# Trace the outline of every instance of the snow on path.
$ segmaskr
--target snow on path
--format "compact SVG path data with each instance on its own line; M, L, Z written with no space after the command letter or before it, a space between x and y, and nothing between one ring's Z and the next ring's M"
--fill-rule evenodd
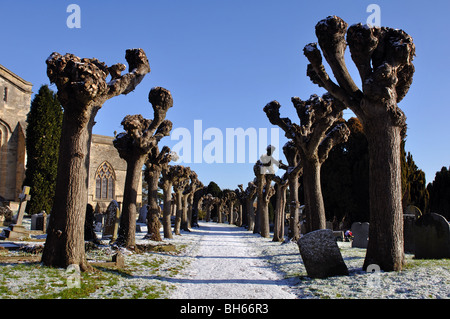
M251 233L235 226L213 223L201 223L199 228L191 230L199 234L199 239L194 248L187 254L195 259L183 273L170 281L176 284L177 288L169 298L178 299L290 299L297 298L290 290L288 281L279 274L272 270L265 258L257 254L256 250L251 247Z

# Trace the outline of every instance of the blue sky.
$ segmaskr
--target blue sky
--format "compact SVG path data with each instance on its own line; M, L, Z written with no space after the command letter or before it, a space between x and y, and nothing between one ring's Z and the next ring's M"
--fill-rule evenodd
M448 129L450 120L450 102L445 98L450 88L450 65L448 54L450 50L448 18L450 2L446 0L429 2L417 1L336 0L332 1L267 0L211 0L83 1L79 0L61 1L12 1L0 0L0 27L2 31L0 63L32 83L34 92L43 84L48 84L45 61L52 52L72 53L82 57L95 57L109 65L125 62L125 49L139 47L147 53L152 70L134 92L109 100L98 113L93 133L107 135L122 131L120 123L126 114L140 114L151 119L153 114L147 99L149 90L156 85L171 90L175 106L166 114L176 128L185 128L194 134L194 120L201 120L203 129L216 128L223 133L224 145L226 128L252 128L266 130L273 128L262 110L265 104L276 99L282 104L281 114L298 122L290 100L293 95L306 100L311 94L325 93L306 77L307 60L302 54L303 47L308 43L317 41L314 32L315 23L330 15L338 15L350 25L359 22L365 23L369 15L366 11L368 4L375 3L381 7L381 25L405 30L414 39L417 56L414 61L416 71L412 87L400 106L406 114L408 127L406 149L411 152L417 165L426 172L427 183L434 179L435 172L450 164L450 145ZM253 163L209 163L186 164L196 171L204 184L214 180L223 188L236 188L237 184L246 184L253 179ZM70 14L65 10L71 2L81 7L81 28L67 28L66 21ZM346 63L357 81L359 77L349 56ZM179 142L166 137L159 144L172 147ZM280 130L280 147L287 141ZM345 111L345 118L352 115L350 111ZM203 148L211 142L204 140Z

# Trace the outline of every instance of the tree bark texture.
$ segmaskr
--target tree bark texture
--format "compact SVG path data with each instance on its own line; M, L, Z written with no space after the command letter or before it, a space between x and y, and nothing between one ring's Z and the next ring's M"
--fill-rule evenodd
M303 182L305 194L305 200L307 201L306 210L306 214L307 232L322 229L326 229L326 223L325 210L321 188L320 175L320 170L321 166L318 161L311 160L303 161L304 172L303 177Z
M273 241L280 242L284 241L284 231L285 213L286 195L287 187L288 185L286 181L276 182L276 203L274 221L274 230Z
M127 168L124 191L122 210L117 243L123 246L131 249L135 249L135 239L137 206L137 196L139 184L140 181L145 158L139 154L130 157L127 161Z
M164 238L171 239L173 238L173 236L171 228L171 224L172 202L172 182L168 181L163 184L162 190L163 189L164 204L163 209L163 217L162 222L163 224Z
M181 235L181 231L180 233L182 223L183 207L183 199L182 190L177 190L176 193L176 208L177 206L176 213L176 217L175 221L174 230L175 235Z
M62 135L59 154L60 154L53 207L50 215L49 228L41 262L48 266L59 267L64 268L72 264L79 265L82 271L88 271L92 270L85 257L84 234L85 215L87 198L88 177L87 173L89 165L90 138L92 131L94 114L92 114L90 123L86 126L80 126L73 122L71 117L70 112L65 112L63 119Z
M162 241L160 231L161 224L159 220L160 210L158 203L158 185L161 169L156 169L152 170L149 170L148 175L147 181L148 185L148 202L147 225L147 234L144 238L156 241Z
M372 121L364 127L367 131L369 150L369 192L370 213L369 242L363 269L372 264L377 264L383 269L401 269L405 261L404 251L403 224L403 211L401 197L395 194L401 194L401 165L400 160L401 128L393 126L387 125L388 121L381 119L378 121ZM389 169L385 169L388 164Z

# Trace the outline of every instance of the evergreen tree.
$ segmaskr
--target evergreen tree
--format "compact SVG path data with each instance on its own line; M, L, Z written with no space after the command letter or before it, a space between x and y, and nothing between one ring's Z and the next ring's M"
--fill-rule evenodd
M207 194L211 194L213 197L217 197L221 198L222 196L222 191L220 187L213 181L212 181L208 184L207 189ZM211 211L211 217L215 217L218 216L216 205L214 205Z
M405 210L408 205L413 205L419 208L423 213L427 211L429 200L429 193L426 187L425 173L417 167L410 152L406 154L405 147L405 141L402 141L401 148L401 159L402 173L403 209Z
M331 150L328 158L323 165L321 177L322 181L322 188L327 220L330 221L344 222L344 227L349 228L353 222L362 222L369 221L369 188L368 175L369 169L368 146L361 122L356 118L350 118L346 123L351 132L346 142L337 145Z
M448 220L450 220L450 166L447 170L447 167L442 167L441 171L436 173L435 178L433 182L428 184L427 189L429 192L430 198L429 207L429 211L435 213L441 214Z
M222 191L218 185L213 181L212 181L208 184L207 189L207 194L210 194L215 197L220 197L222 192Z
M46 213L50 213L53 201L57 171L57 166L63 114L62 108L55 93L49 89L47 85L43 85L32 101L30 111L27 116L26 143L27 154L26 175L24 185L31 186L31 199L28 204L27 209L30 214L37 214L44 210Z

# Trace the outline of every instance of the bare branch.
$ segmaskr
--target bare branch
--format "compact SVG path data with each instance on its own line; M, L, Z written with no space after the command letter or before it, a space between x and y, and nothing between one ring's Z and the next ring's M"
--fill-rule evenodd
M341 143L346 142L350 134L350 130L344 122L340 124L335 126L327 135L320 145L318 151L319 162L322 163L328 158L329 153L334 146Z
M331 16L317 23L316 28L316 35L317 37L324 56L331 68L335 77L341 88L345 90L352 98L360 98L362 94L350 75L346 67L344 55L347 44L346 43L345 36L347 29L347 23L337 16Z

